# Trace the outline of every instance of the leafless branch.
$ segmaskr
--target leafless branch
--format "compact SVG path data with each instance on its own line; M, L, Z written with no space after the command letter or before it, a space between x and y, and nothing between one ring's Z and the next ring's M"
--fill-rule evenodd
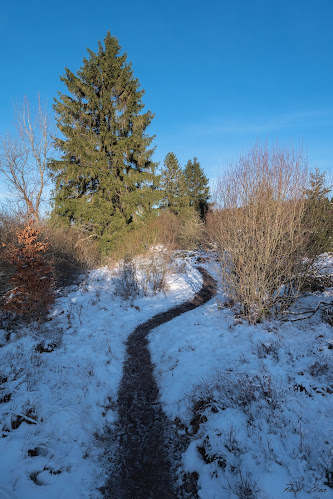
M24 203L26 210L32 212L38 221L40 214L40 208L43 192L48 181L47 172L47 161L53 149L53 142L51 132L51 121L46 106L42 105L39 95L36 111L31 111L29 100L25 97L22 103L16 106L15 110L17 134L7 134L0 139L0 172L11 193L20 201Z

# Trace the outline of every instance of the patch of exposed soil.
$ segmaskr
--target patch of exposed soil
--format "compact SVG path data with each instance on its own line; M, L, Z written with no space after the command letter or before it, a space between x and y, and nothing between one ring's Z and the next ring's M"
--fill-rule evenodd
M107 454L110 462L110 474L107 483L101 490L106 498L123 499L164 499L184 497L197 497L193 484L189 487L189 480L183 481L183 487L176 478L177 463L174 456L180 457L181 440L185 438L177 434L172 423L167 418L162 409L159 399L159 392L154 377L154 369L150 356L147 337L151 330L163 324L188 311L192 310L208 301L216 292L216 282L204 268L198 268L203 278L203 284L201 289L192 299L155 316L137 327L129 337L127 343L127 351L123 374L118 396L118 421L115 431L111 431L104 441L110 444Z

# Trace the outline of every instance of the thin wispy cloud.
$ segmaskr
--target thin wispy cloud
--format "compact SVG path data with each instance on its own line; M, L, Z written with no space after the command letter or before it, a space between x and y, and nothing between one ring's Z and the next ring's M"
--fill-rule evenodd
M223 121L219 124L208 124L204 127L200 126L200 132L206 135L227 134L259 134L282 131L288 129L296 128L298 129L306 127L320 127L333 126L333 110L308 110L304 111L286 113L274 116L271 118L255 118L252 120L237 120Z

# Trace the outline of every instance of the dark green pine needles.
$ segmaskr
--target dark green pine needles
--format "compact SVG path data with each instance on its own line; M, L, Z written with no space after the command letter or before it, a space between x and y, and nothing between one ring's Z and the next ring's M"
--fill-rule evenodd
M208 200L210 196L208 180L196 157L192 160L188 160L184 172L180 166L177 157L173 152L169 152L166 156L164 162L164 168L161 173L161 187L163 194L162 207L178 215L188 215L191 213L196 213L203 219L208 209Z
M184 173L187 195L189 199L189 205L193 207L200 215L203 219L208 209L208 200L210 196L209 186L209 182L202 169L199 162L195 156L193 160L189 160L186 165Z
M177 158L173 152L169 152L166 156L164 162L164 167L161 173L161 186L163 194L162 206L176 214L180 214L187 205L185 182L184 175Z
M141 100L144 93L133 73L131 65L126 62L126 53L121 55L118 40L108 33L104 41L104 48L100 41L97 54L88 49L88 58L83 60L83 65L76 75L67 69L61 80L67 87L69 95L60 93L54 105L58 127L62 135L57 141L57 145L62 154L60 159L51 161L50 168L55 180L55 197L54 214L70 223L75 223L97 235L105 252L112 248L116 240L124 236L129 228L152 214L159 199L158 178L155 174L156 165L150 160L154 149L150 147L154 138L145 134L146 129L151 123L153 116L150 111L144 113Z

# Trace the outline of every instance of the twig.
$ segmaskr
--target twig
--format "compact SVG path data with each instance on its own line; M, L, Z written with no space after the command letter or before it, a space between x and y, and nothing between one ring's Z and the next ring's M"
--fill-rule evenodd
M291 319L287 318L283 319L283 321L288 321L293 322L301 320L309 319L310 318L316 314L318 310L321 310L322 312L327 310L331 307L333 307L333 301L329 302L326 302L320 301L316 307L315 309L302 309L304 310L298 313L292 312L288 312L288 316L292 315L297 316L306 314L310 314L304 317L299 317L295 319Z

